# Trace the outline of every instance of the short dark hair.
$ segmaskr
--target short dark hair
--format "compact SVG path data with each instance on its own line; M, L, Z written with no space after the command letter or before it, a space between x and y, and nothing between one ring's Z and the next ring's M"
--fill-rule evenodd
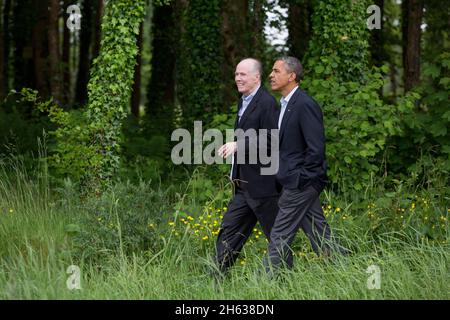
M303 68L301 62L297 58L290 56L284 56L277 58L276 61L282 61L285 63L286 69L289 72L294 72L296 76L295 81L299 82L303 76Z

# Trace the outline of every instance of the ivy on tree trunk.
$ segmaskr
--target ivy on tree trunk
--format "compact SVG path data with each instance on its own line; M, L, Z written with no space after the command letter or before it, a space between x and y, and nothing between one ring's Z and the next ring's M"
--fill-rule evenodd
M90 137L89 143L94 146L97 151L97 156L85 176L85 181L98 190L110 181L119 166L119 159L121 127L122 121L127 113L133 84L134 72L134 67L138 50L136 42L136 38L139 33L139 28L145 14L145 0L130 1L126 0L115 0L108 2L105 8L105 14L102 21L102 35L101 48L98 56L93 63L93 68L88 86L88 108L86 115L89 123Z

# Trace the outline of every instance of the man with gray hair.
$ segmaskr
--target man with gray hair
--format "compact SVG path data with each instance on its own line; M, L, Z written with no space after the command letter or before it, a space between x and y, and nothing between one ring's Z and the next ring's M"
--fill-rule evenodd
M261 225L264 234L268 240L278 209L277 203L281 187L276 183L275 172L270 175L261 174L261 170L267 167L259 156L255 164L248 160L253 145L261 146L259 142L266 139L257 133L254 138L245 137L237 141L229 142L220 147L218 151L219 156L226 157L233 156L231 176L234 187L234 195L223 218L216 245L216 262L220 271L220 275L224 275L234 263L246 241L252 232L257 222ZM265 89L261 84L262 67L259 61L252 58L242 60L236 67L235 74L235 81L238 91L242 95L238 103L238 112L235 123L235 131L254 131L259 132L260 129L266 129L268 134L272 129L277 130L277 102ZM244 154L245 161L241 164L238 160L237 154ZM266 148L270 148L270 142Z
M293 264L293 255L290 247L299 228L303 229L308 236L314 250L317 254L330 252L331 232L323 214L319 196L327 181L325 154L325 138L322 113L320 107L306 92L299 88L299 84L303 71L300 61L294 57L282 57L276 60L269 78L272 90L280 92L282 96L278 120L279 136L279 170L276 178L283 188L279 201L279 211L272 229L268 249L267 270L270 274L272 268L276 269L284 264L290 269Z

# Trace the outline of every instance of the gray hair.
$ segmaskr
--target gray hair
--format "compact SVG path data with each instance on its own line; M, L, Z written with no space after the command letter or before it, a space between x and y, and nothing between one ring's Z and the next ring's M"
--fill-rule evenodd
M283 56L278 58L277 57L276 61L282 61L285 63L286 71L289 72L294 72L296 76L295 81L298 83L303 76L303 68L301 62L297 58L290 56Z
M239 62L247 61L245 60L252 61L253 63L252 72L259 74L262 79L262 76L263 70L261 61L257 60L259 59L251 58L246 58L242 60Z

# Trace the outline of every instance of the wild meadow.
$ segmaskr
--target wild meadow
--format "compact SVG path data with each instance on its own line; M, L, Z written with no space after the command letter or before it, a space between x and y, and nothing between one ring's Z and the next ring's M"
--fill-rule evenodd
M450 220L450 68L449 13L441 0L389 0L381 1L357 0L171 0L47 1L0 0L0 299L450 299ZM239 115L250 114L253 107L239 109L241 97L265 87L272 96L273 116L281 110L280 98L288 95L274 80L278 71L318 103L314 119L326 133L318 148L305 137L306 151L292 150L300 155L310 154L311 164L295 159L297 171L320 167L315 160L326 158L329 183L320 195L324 213L338 242L350 251L348 255L316 256L302 230L298 234L292 246L295 267L272 279L261 272L268 242L257 225L234 266L223 282L216 282L211 275L216 239L231 196L230 165L206 162L192 164L189 153L180 164L171 154L179 142L174 137L178 129L195 137L197 127L204 128L200 135L216 156L223 141L207 135L207 129L234 130ZM246 58L253 57L255 67L243 75L236 68ZM288 56L298 59L297 67L273 67ZM201 146L192 138L185 146Z
M323 194L323 208L332 228L342 244L351 250L352 254L328 259L315 256L305 235L299 233L293 247L295 254L295 268L284 272L280 279L269 279L260 273L267 243L259 228L255 229L235 266L222 284L216 284L208 272L213 265L214 242L232 189L225 182L210 181L202 168L195 170L190 178L176 187L166 187L159 181L133 184L128 181L117 182L108 192L93 200L82 198L70 180L66 180L59 188L52 189L46 176L45 161L34 173L27 173L19 160L2 158L0 174L0 299L449 299L449 200L432 188L412 189L400 184L395 191L382 194L375 184L359 195L337 195L330 192ZM379 283L375 284L373 268L379 268ZM70 266L79 267L80 282L75 281L76 274Z

